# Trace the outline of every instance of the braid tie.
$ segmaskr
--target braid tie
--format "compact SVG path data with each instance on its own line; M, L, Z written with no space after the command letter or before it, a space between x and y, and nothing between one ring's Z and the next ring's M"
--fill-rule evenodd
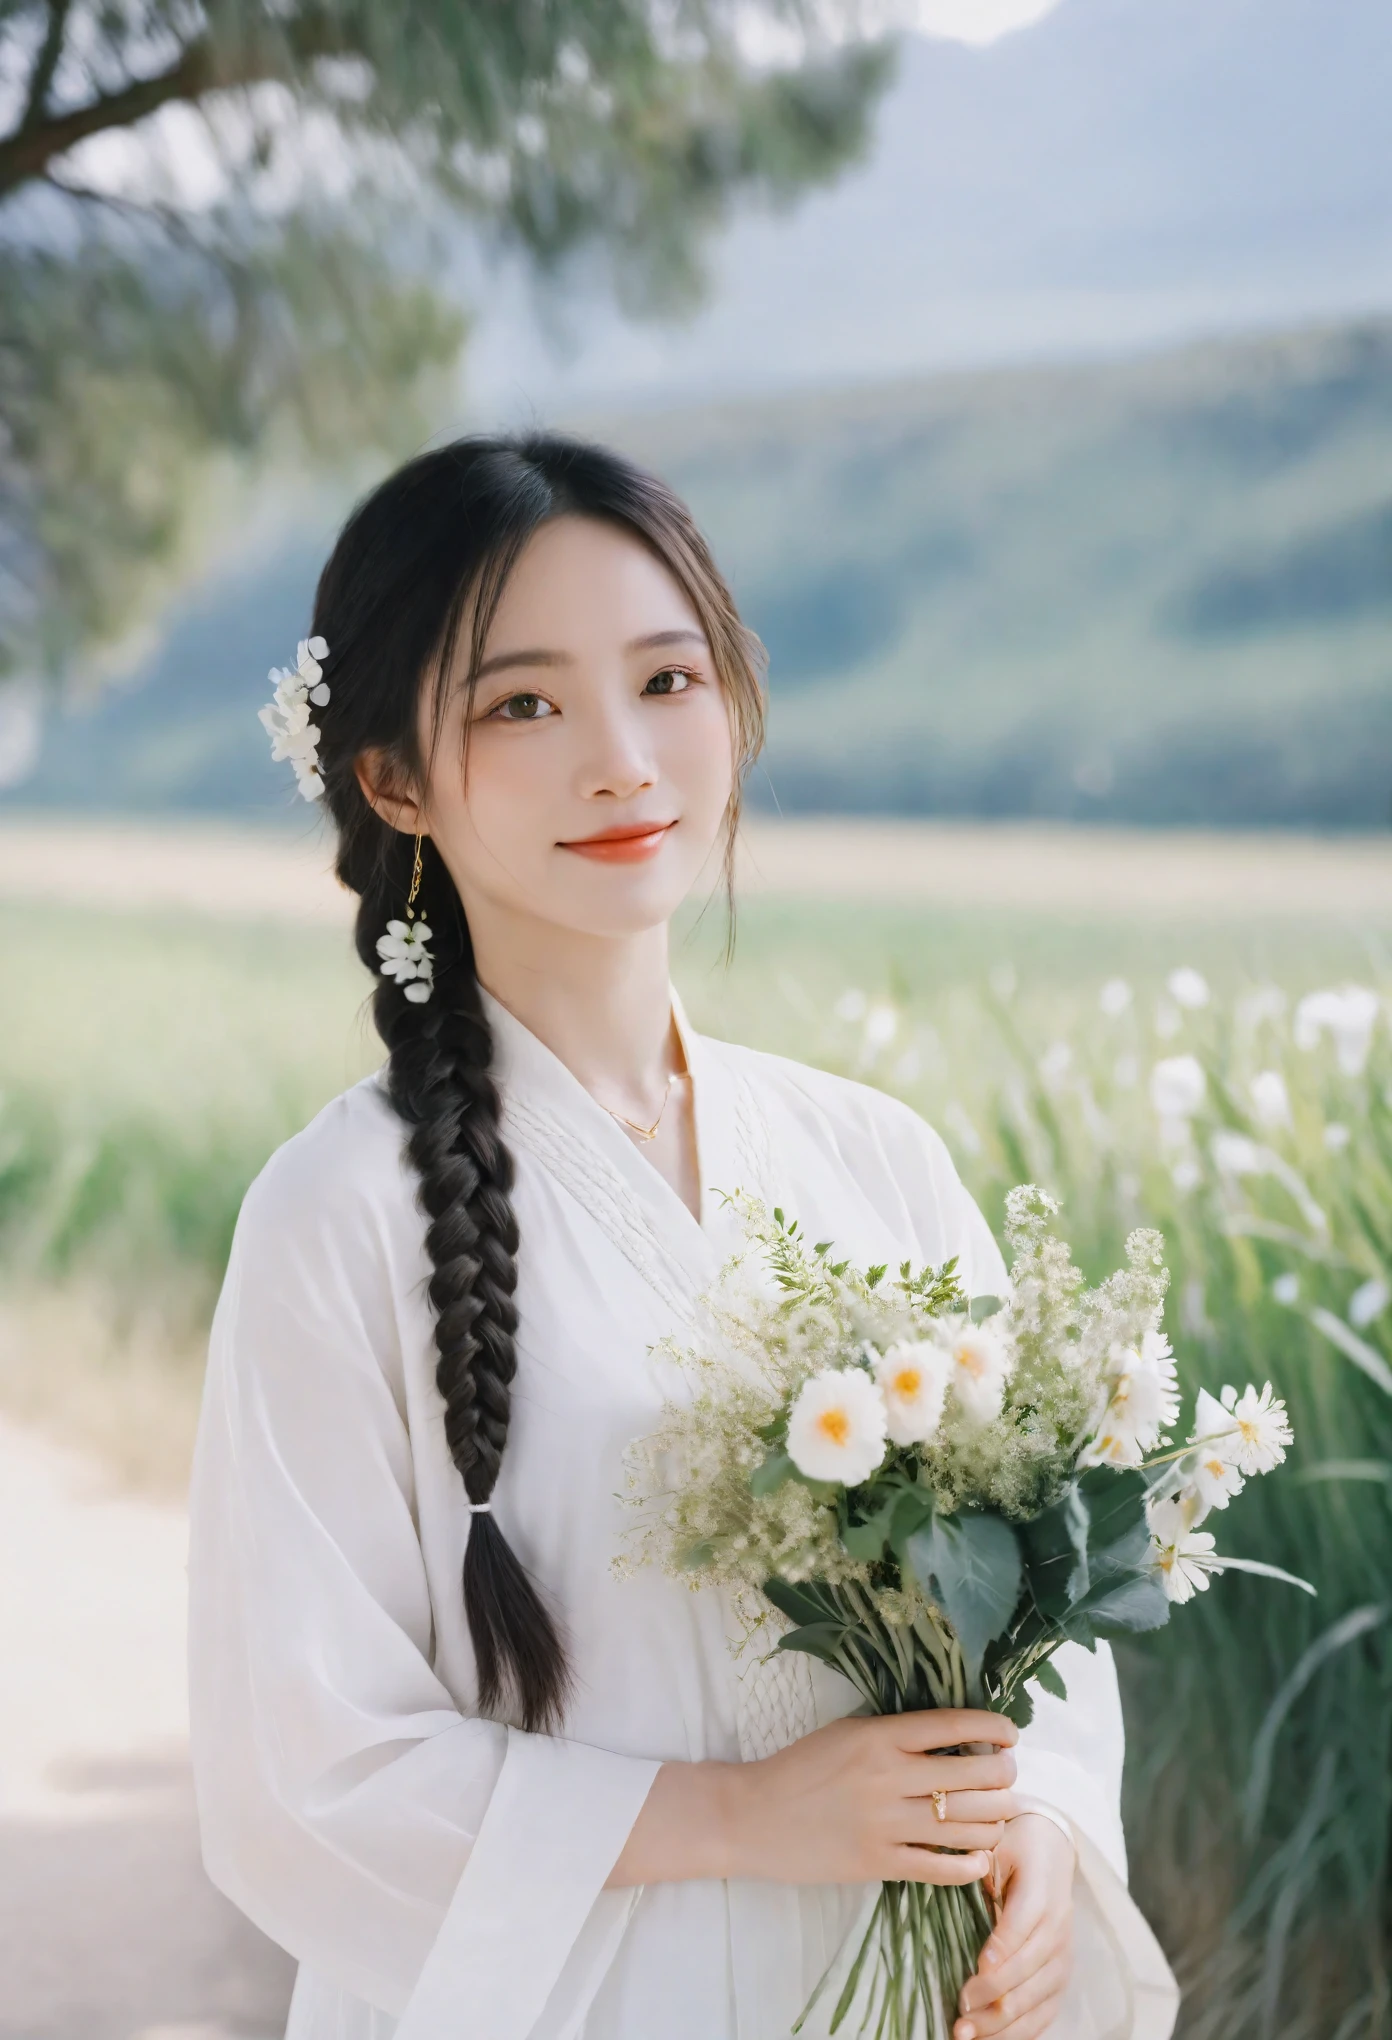
M497 1524L490 1505L507 1441L515 1357L518 1228L512 1205L513 1160L501 1137L502 1102L491 1073L493 1048L462 911L443 865L432 855L428 883L437 894L447 885L455 906L453 917L430 910L443 936L454 919L453 953L442 948L431 1002L411 1005L396 984L380 978L374 1001L375 1020L390 1051L388 1090L393 1105L408 1128L407 1153L419 1179L418 1200L428 1220L425 1242L432 1269L427 1291L435 1314L436 1381L444 1406L445 1439L463 1482L471 1519L462 1579L483 1711L494 1712L511 1694L528 1730L557 1726L570 1683L565 1653L551 1616ZM389 844L377 874L363 890L355 945L365 962L375 962L375 939L395 901L401 853Z

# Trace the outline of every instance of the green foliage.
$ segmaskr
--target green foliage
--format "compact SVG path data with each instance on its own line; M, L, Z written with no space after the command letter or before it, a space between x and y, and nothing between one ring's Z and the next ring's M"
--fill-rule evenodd
M451 406L438 378L457 358L468 320L447 284L464 235L518 250L546 275L580 258L600 265L629 309L674 314L701 294L703 239L737 197L783 206L860 154L891 63L886 46L804 47L800 62L770 72L744 58L730 10L709 0L682 0L659 15L643 0L548 0L522 7L481 0L360 0L327 9L314 0L211 0L188 6L119 0L92 11L58 0L3 0L0 51L14 103L0 146L0 668L61 677L139 620L187 568L202 493L222 462L247 468L279 451L352 470L356 454L400 454ZM162 151L174 109L195 115L214 177L211 203ZM118 135L132 144L119 172L82 145ZM799 20L798 6L758 0L750 13Z
M692 502L769 652L773 716L767 780L784 810L1057 816L1135 822L1385 828L1392 815L1392 325L1373 322L1205 344L1127 362L947 375L614 422L619 440L663 469Z

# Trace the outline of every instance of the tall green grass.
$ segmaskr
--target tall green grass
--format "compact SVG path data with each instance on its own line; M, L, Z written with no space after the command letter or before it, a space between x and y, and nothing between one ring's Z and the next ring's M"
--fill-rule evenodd
M1141 1221L1164 1229L1174 1281L1169 1323L1188 1388L1271 1379L1289 1403L1297 1440L1289 1465L1214 1520L1221 1548L1266 1558L1316 1582L1320 1598L1232 1574L1122 1657L1130 1745L1127 1790L1133 1885L1181 1971L1187 2040L1367 2040L1390 2033L1388 1843L1392 1788L1392 1307L1375 1308L1392 1262L1392 1046L1383 1010L1364 1054L1296 1040L1296 1002L1319 984L1392 982L1379 939L1288 923L1136 924L761 901L744 912L733 966L718 964L723 932L710 915L684 931L676 973L697 1024L900 1091L939 1125L993 1222L1011 1183L1031 1178L1063 1198L1065 1230L1089 1272L1115 1264L1126 1229ZM118 1310L155 1297L190 1328L206 1319L243 1189L272 1147L377 1059L361 1008L368 987L338 932L3 908L0 935L10 962L0 993L0 1263L10 1284L98 1283ZM1182 1124L1162 1124L1149 1092L1156 1063L1191 1055L1204 1071L1204 1098ZM1262 1120L1251 1080L1264 1071L1282 1078L1290 1114ZM1186 1008L1165 984L1177 965L1202 971L1211 996Z

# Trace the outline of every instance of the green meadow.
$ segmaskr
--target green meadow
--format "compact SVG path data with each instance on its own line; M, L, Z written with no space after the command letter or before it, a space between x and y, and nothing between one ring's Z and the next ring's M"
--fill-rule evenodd
M1271 1561L1313 1581L1319 1596L1232 1574L1121 1656L1129 1723L1128 1818L1133 1882L1186 1984L1186 2040L1355 2040L1389 2031L1388 1868L1392 1723L1392 1314L1384 1284L1392 1258L1392 1058L1386 1006L1351 999L1301 1006L1305 995L1349 985L1392 989L1384 930L1240 914L1190 921L802 901L764 896L742 907L732 961L714 908L682 929L674 971L697 1025L838 1069L905 1095L939 1126L993 1223L1012 1182L1034 1179L1062 1198L1062 1226L1089 1274L1113 1264L1132 1224L1160 1226L1174 1278L1169 1324L1187 1386L1272 1381L1288 1401L1297 1437L1289 1464L1212 1521L1221 1548ZM378 1058L363 1008L368 985L336 928L0 905L0 1264L5 1282L0 1390L9 1406L106 1451L133 1478L169 1487L182 1479L205 1328L241 1194L271 1149Z

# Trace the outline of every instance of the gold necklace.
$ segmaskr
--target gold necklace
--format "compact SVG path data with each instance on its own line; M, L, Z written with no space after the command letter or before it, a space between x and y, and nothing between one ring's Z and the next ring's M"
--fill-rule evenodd
M657 1116L650 1127L644 1127L611 1108L604 1107L607 1113L632 1132L639 1139L645 1142L652 1140L657 1134L677 1072L671 1072L668 1077L663 1099Z

